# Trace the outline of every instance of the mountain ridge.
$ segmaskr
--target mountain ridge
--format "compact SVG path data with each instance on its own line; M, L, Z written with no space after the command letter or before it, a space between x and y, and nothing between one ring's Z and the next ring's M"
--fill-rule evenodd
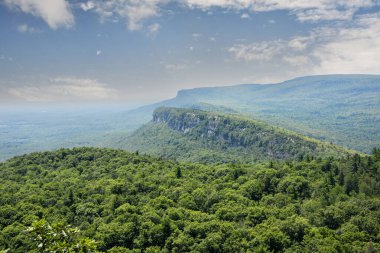
M209 163L236 162L250 163L258 161L297 159L308 156L321 157L335 156L339 158L351 152L331 144L305 137L287 130L271 126L263 122L238 116L204 111L193 109L160 107L153 112L153 120L139 129L133 134L120 142L120 147L132 151L137 151L173 159L195 162Z
M125 114L127 120L137 122L141 125L149 121L154 110L159 107L195 108L210 111L233 111L237 114L241 114L247 117L258 119L267 123L291 130L301 134L321 140L328 141L347 148L369 153L371 149L380 145L380 75L324 75L316 76L301 77L275 84L246 84L218 87L208 87L180 90L175 98L144 106Z

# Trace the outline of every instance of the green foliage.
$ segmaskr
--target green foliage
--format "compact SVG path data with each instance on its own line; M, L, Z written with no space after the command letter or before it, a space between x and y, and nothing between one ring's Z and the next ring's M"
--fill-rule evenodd
M342 158L308 159L301 161L276 161L252 164L231 164L207 165L177 162L118 150L90 148L74 148L27 155L14 158L0 164L0 251L17 252L101 252L122 253L163 252L375 252L380 250L380 157L377 148L372 156L349 156Z
M78 236L79 230L76 228L72 228L61 223L58 223L51 225L45 220L41 220L33 223L31 227L26 230L26 231L33 242L28 250L31 252L39 252L43 253L52 252L72 252L85 253L96 252L97 245L95 241L87 238L82 238Z

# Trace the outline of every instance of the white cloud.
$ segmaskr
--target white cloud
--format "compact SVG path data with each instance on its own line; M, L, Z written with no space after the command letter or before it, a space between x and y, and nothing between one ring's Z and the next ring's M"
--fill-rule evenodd
M309 37L296 37L287 42L287 46L288 46L293 50L297 51L301 51L306 49L309 43L311 38Z
M96 53L97 57L98 56L102 54L102 51L101 50L97 50Z
M309 57L300 55L296 56L285 56L284 55L283 60L293 66L302 67L306 66L309 62L310 61Z
M331 29L330 31L322 31L322 34L331 34L331 36L327 42L316 47L314 49L311 53L311 57L313 57L319 62L317 66L313 67L315 72L326 73L367 73L371 74L375 73L380 74L380 66L378 63L378 59L380 59L380 14L362 16L356 21L354 26L335 29Z
M14 88L10 88L8 92L15 97L30 102L61 102L76 101L80 102L85 101L94 101L111 99L117 97L117 92L115 89L109 88L107 84L101 83L95 80L89 79L67 78L55 78L45 85L27 86Z
M284 43L281 39L276 41L266 41L258 43L246 44L239 44L235 45L227 50L232 53L237 60L252 61L268 61L277 55L284 49Z
M129 30L133 31L140 30L143 26L142 24L145 19L157 16L159 15L159 4L168 2L161 0L110 0L106 1L100 0L95 1L89 1L81 5L82 10L92 10L99 14L102 21L103 22L109 19L116 20L119 18L127 20L127 25Z
M277 10L286 10L297 16L300 21L339 20L344 20L351 19L354 13L358 11L361 8L371 7L377 4L379 4L377 0L352 0L348 1L340 0L316 0L312 1L308 0L184 0L185 4L192 8L197 8L206 9L214 7L227 8L241 10L250 10L256 12L265 12Z
M258 75L246 76L240 79L242 83L247 83L268 84L279 83L285 81L283 80L288 80L292 78L294 78L294 76L290 76L284 77L283 75L279 76L275 74L277 73L272 73L271 75L267 75L259 76Z
M74 17L71 11L68 1L62 0L4 0L5 5L12 9L18 10L41 18L53 29L57 29L60 27L71 27L74 23Z
M335 0L337 1L325 0L316 0L312 1L306 0L269 0L263 1L257 0L259 1L250 1L255 3L253 3L252 8L256 11L262 11L285 10L292 11L297 17L301 21L309 21L332 20L348 20L352 18L353 14L361 8L365 8L370 7L374 5L376 0L357 0L343 1Z
M27 33L25 32L31 33L35 33L39 31L33 27L31 27L27 24L20 24L17 28L18 31L22 33Z
M250 17L251 16L247 13L243 13L241 16L241 19L249 19Z
M335 9L322 9L314 8L312 9L298 10L296 15L300 21L310 21L314 22L322 20L351 20L354 14L357 10L356 8L349 8L341 10Z
M188 68L188 66L184 64L166 64L165 67L166 70L170 71L174 71L183 70Z
M148 27L148 30L150 34L154 34L158 32L160 29L161 28L159 24L157 23L155 23L151 25Z
M80 3L80 8L85 11L88 11L94 8L95 8L95 4L91 1L89 1L85 3Z
M280 10L285 10L296 16L298 20L303 22L307 21L314 22L325 20L350 20L356 12L363 8L368 8L380 4L378 0L352 0L348 1L342 0L316 0L312 1L308 0L110 0L106 1L100 0L92 0L84 3L80 4L80 8L86 11L92 10L99 14L102 21L111 20L125 19L130 30L134 31L142 29L144 20L159 16L161 7L171 3L176 3L185 8L208 10L207 13L211 13L212 8L222 8L227 10L233 10L244 11L240 18L249 18L249 12L266 12Z
M192 8L197 8L206 9L214 7L229 8L233 8L240 9L249 8L252 4L255 1L245 0L184 0L183 3Z
M264 41L256 43L246 44L237 44L232 46L228 50L236 60L248 62L261 62L289 64L293 66L292 71L305 74L318 74L351 73L380 74L380 66L377 61L380 57L380 13L376 14L358 16L351 22L339 22L332 26L326 26L312 30L308 36L298 37L288 40L282 40Z
M278 10L285 10L296 16L301 21L308 21L315 22L323 20L350 20L361 9L380 5L379 0L352 0L348 1L342 0L316 0L312 1L308 0L106 0L91 0L73 4L84 11L95 11L100 17L102 22L108 20L112 22L118 22L125 19L129 30L134 31L141 29L145 20L150 18L159 16L161 12L161 7L172 3L176 3L186 8L196 8L209 11L213 8L219 8L243 11L242 18L248 18L251 12L266 12ZM60 27L71 27L74 23L74 17L71 11L70 5L68 0L3 0L8 7L22 11L42 18L51 28L56 29Z
M0 61L11 62L13 62L13 58L12 57L8 57L4 55L0 55Z

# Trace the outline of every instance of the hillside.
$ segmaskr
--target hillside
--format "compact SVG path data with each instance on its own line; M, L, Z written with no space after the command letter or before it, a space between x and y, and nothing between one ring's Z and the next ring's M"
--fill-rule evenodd
M211 166L172 162L117 150L89 148L74 148L27 155L13 158L0 164L0 251L7 249L12 252L96 252L96 248L102 252L240 252L373 252L379 251L380 213L379 185L380 177L380 150L370 157L353 156L345 159L314 160L295 162L275 162L252 165L215 165Z
M124 115L126 122L138 122L142 124L148 122L154 110L159 107L173 107L196 108L206 110L241 114L309 136L360 151L369 153L373 147L380 147L380 76L372 75L328 75L326 76L314 76L298 78L280 83L264 85L250 84L222 87L199 88L179 91L175 98L131 111Z
M241 117L214 113L193 109L166 108L162 107L155 110L153 114L153 120L135 132L127 138L119 141L121 148L133 151L137 151L163 157L185 161L208 163L217 163L234 162L251 163L257 161L299 159L303 157L325 157L332 156L341 157L346 155L348 151L333 145L302 136L286 130L270 126L261 122Z

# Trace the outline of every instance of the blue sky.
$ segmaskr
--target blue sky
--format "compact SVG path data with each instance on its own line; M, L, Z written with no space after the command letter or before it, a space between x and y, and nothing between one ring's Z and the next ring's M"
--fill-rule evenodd
M118 102L134 104L151 102L173 97L179 89L207 86L216 86L246 83L267 83L276 82L299 76L322 74L380 74L380 2L376 0L331 1L323 0L308 1L304 0L105 0L71 0L0 0L0 103L113 103Z

